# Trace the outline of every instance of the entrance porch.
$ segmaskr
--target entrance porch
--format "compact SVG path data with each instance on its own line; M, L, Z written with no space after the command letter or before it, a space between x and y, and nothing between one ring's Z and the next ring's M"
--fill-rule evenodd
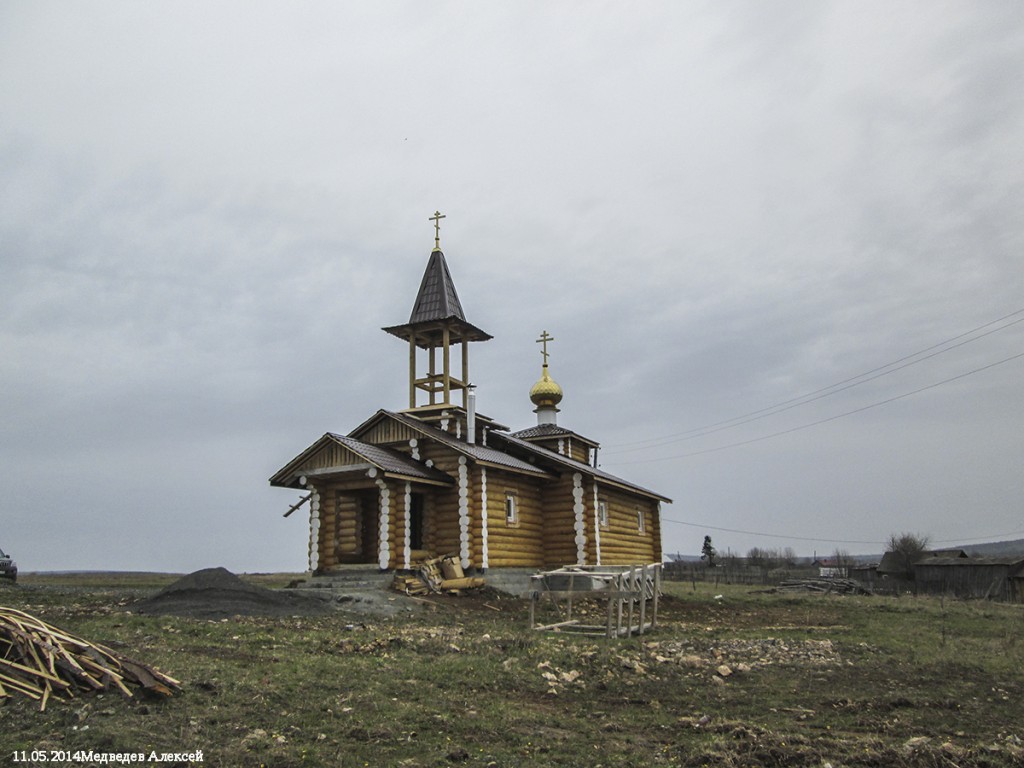
M328 574L353 565L381 571L409 568L424 548L425 534L428 527L428 495L410 482L390 483L378 478L374 484L361 487L322 481L311 488L310 569L314 574Z

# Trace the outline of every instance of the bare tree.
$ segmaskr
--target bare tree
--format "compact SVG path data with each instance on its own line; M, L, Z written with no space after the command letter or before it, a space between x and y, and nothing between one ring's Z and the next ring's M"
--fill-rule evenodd
M918 534L905 533L897 534L890 534L888 545L889 551L895 552L912 557L916 557L927 550L929 542L929 537Z
M764 550L758 547L752 547L747 551L746 560L748 565L756 567L763 567L765 556Z
M761 568L766 571L772 570L781 566L784 561L784 555L777 549L773 549L754 547L747 552L747 560L749 565Z
M929 542L929 537L918 534L904 533L898 534L892 534L889 539L888 546L888 551L896 555L903 571L904 578L912 579L914 574L913 567L914 563L918 561L926 550Z
M791 568L796 565L797 557L795 550L791 547L786 547L781 554L782 561L784 566Z
M853 563L853 559L847 550L837 548L833 554L834 567L836 568L839 576L844 578L849 575L849 568Z

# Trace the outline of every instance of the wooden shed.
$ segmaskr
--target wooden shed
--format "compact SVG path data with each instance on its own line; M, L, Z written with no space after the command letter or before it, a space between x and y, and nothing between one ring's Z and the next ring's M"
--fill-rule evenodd
M271 485L306 492L310 511L309 570L320 574L347 564L368 564L383 569L408 569L421 555L457 553L466 571L508 567L556 567L568 564L601 565L661 562L660 508L669 498L601 470L597 465L598 442L557 424L558 405L564 393L548 372L548 343L554 339L545 331L541 337L543 361L540 378L529 393L538 424L517 432L477 412L469 374L469 342L487 341L492 337L467 321L437 237L407 323L383 329L409 343L409 408L399 411L382 409L346 434L326 432L269 478Z
M1012 602L1024 602L1024 556L1007 557L932 557L921 560L914 564L915 580L919 593L946 594L962 598L989 599Z
M879 577L910 582L915 579L915 564L921 560L967 558L967 553L961 549L955 548L951 549L925 550L917 553L913 558L904 552L886 551L876 569L876 573Z

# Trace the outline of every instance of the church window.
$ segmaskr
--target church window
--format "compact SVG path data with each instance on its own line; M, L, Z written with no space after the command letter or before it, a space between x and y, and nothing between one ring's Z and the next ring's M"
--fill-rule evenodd
M598 517L599 525L603 528L607 528L609 525L609 520L607 502L599 499L598 504Z
M505 501L505 508L506 524L512 526L517 525L519 521L516 494L513 492L506 492Z
M637 528L639 533L645 533L645 519L644 510L638 507L636 508L637 522Z

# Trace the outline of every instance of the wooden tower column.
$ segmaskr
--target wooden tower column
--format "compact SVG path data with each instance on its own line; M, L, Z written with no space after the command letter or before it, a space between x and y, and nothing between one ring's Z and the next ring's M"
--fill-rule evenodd
M414 408L416 404L416 388L415 384L416 374L416 337L415 333L409 333L409 408Z

